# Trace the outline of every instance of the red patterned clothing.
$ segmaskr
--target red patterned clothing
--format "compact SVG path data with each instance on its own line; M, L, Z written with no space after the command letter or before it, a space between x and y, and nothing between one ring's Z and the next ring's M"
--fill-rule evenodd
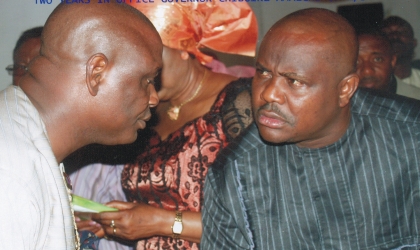
M162 141L157 133L151 130L148 145L142 153L138 155L135 163L126 165L122 173L122 185L128 200L146 203L153 206L169 210L192 211L199 212L203 203L203 190L205 177L209 167L214 161L219 151L227 146L229 142L248 126L252 121L250 98L250 79L240 79L227 85L219 95L209 112L203 116L189 122ZM180 239L176 240L169 237L154 237L138 241L136 249L199 249L198 244Z

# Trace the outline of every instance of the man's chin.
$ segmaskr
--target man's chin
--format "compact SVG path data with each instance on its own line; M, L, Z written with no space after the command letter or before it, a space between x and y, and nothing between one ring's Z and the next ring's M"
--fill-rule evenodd
M123 136L117 137L119 138L114 137L114 140L113 140L106 144L109 145L119 145L130 144L136 141L138 135L137 132L133 133L128 134L128 133Z
M257 123L257 128L258 126L259 133L263 140L269 143L278 144L286 142L288 139L289 138L285 138L284 133L285 135L284 131L281 131L277 129L270 128L268 127Z
M127 138L126 142L123 144L130 144L136 141L136 140L138 136L137 130L131 137Z

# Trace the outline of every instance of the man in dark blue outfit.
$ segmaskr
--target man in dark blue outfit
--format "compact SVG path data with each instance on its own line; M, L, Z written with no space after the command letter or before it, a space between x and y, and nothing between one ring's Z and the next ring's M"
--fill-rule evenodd
M418 249L420 244L420 103L414 100L395 96L382 97L362 90L357 90L359 79L355 72L358 51L356 34L350 24L336 13L323 9L307 9L290 14L276 23L264 37L257 60L257 71L252 84L252 98L255 123L236 143L232 143L220 156L208 173L204 196L202 249Z

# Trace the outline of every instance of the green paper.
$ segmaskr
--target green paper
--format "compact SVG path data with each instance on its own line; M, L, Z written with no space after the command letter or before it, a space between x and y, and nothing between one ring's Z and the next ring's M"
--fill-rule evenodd
M118 211L118 209L106 206L100 203L72 194L72 203L74 211L79 212L98 213L103 212Z

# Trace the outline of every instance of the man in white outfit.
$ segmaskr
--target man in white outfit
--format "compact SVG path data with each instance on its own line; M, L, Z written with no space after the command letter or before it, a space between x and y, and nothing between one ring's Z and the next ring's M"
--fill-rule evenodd
M10 86L0 93L0 249L28 249L79 249L79 241L75 231L75 222L70 203L70 186L66 184L62 160L75 150L90 143L113 144L121 144L133 142L136 138L138 129L143 129L150 116L150 108L158 104L158 98L152 82L162 65L162 44L159 35L147 18L135 9L124 4L60 4L49 17L42 33L40 55L34 58L28 66L27 72L20 81L18 86Z

